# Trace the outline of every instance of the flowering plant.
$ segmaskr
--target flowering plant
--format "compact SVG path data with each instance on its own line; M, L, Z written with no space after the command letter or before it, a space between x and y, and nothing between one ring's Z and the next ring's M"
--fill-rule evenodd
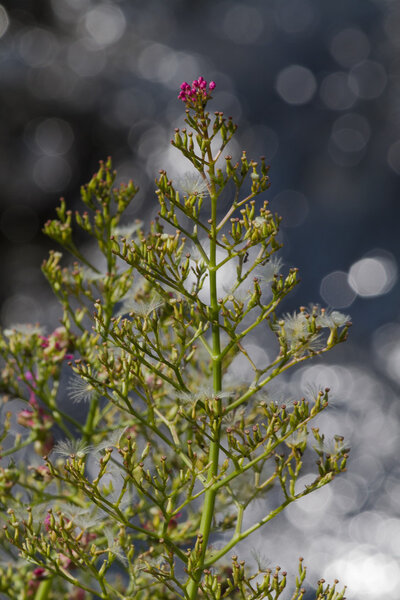
M11 599L172 599L276 599L286 592L286 572L260 564L252 570L238 556L246 546L239 545L292 503L325 485L345 469L348 451L340 435L327 445L317 427L309 431L309 423L328 407L328 389L313 390L308 398L276 402L269 392L271 382L290 368L327 351L345 339L350 325L346 316L315 306L278 318L278 306L298 282L296 268L282 276L276 256L280 218L269 210L267 201L255 200L270 187L266 160L249 161L244 151L238 163L223 153L237 127L219 111L212 116L205 110L215 85L200 78L191 85L183 83L178 97L185 103L187 128L176 129L172 144L191 163L194 173L180 192L163 170L156 181L159 213L146 232L140 223L120 226L121 218L138 191L133 183L114 188L115 174L108 159L81 192L86 211L74 215L75 224L95 241L104 270L75 245L71 214L62 200L56 219L45 223L44 231L76 259L72 266L61 266L62 254L53 251L41 267L62 307L61 326L47 337L39 327L17 326L1 332L0 343L3 402L17 399L24 403L15 418L9 411L4 425L0 485L3 561L0 570L0 593ZM246 340L258 330L274 338L275 358L262 364L253 357ZM342 600L344 593L320 580L314 591L316 600ZM302 600L306 570L301 558L291 600ZM317 454L317 468L311 483L303 488L298 481L300 474L312 471L309 455ZM262 498L263 514L252 519L249 507ZM33 444L38 458L22 452ZM244 375L246 362L251 379ZM71 401L80 403L78 412Z

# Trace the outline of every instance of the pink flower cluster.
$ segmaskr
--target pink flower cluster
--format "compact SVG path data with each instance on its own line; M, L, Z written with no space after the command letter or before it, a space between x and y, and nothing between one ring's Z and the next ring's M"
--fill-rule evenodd
M64 327L56 328L53 333L48 336L44 336L40 335L39 338L42 340L41 347L45 349L44 354L47 357L51 357L54 361L63 360L61 359L72 360L75 356L70 353L66 353L70 343L67 332Z
M53 436L50 430L53 426L54 420L51 415L47 414L43 408L39 404L33 389L31 389L28 404L30 405L30 409L23 409L17 413L17 422L24 427L35 430L37 434L37 438L34 444L34 448L37 453L42 456L47 453L53 448L54 444ZM37 387L34 375L29 370L25 374L26 380L30 381L33 388Z
M211 81L208 86L209 91L207 93L207 82L204 78L200 76L197 80L194 80L191 86L187 82L183 82L180 87L180 92L178 96L183 102L196 104L199 99L203 101L208 99L211 91L215 89L216 85L214 81Z

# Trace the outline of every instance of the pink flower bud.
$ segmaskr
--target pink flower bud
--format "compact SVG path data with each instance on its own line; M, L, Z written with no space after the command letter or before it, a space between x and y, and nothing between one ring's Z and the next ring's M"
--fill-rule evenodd
M26 409L24 409L17 414L17 422L21 425L25 427L33 427L34 423L34 418L33 420L34 412Z
M72 561L69 557L62 553L59 553L58 556L58 561L61 567L67 570L73 565Z
M42 340L41 347L45 348L49 346L49 341L47 337L45 336L38 336L40 340L41 339Z
M41 567L38 567L34 569L33 574L36 579L42 579L46 572L46 570L45 569Z
M32 391L31 390L30 395L29 403L33 408L38 409L38 403L36 399L35 393Z
M201 75L198 79L193 81L191 87L187 82L183 82L180 87L180 92L178 98L187 104L191 104L192 106L196 106L198 101L202 103L208 100L209 96L207 89L207 82ZM215 88L215 82L211 82L209 86L210 91Z
M51 517L50 513L48 513L45 518L43 522L44 526L47 532L48 531L49 531L51 519Z
M46 482L51 481L52 477L49 467L46 465L40 465L36 467L28 467L29 469L33 471L33 477L37 480Z
M97 538L97 534L93 532L86 532L82 535L81 542L83 546L85 546L89 544L94 540Z

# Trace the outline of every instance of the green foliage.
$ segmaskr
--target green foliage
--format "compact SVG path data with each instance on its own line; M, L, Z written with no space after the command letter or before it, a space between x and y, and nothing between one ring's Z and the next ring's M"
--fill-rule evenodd
M62 201L55 220L47 222L43 230L77 260L67 267L60 252L51 252L42 269L62 307L61 326L46 337L39 327L18 327L3 331L0 340L2 363L1 387L4 403L15 397L27 404L16 417L25 432L13 435L11 414L4 424L0 493L4 527L1 541L5 560L0 568L0 593L9 599L175 599L278 599L286 588L286 572L258 567L254 571L230 552L296 500L313 492L345 470L348 452L340 435L328 446L317 428L309 429L311 421L328 407L328 389L317 390L309 398L278 404L263 393L278 375L346 340L349 318L314 307L281 317L276 316L279 305L298 283L296 268L282 276L274 256L281 246L277 240L280 218L269 210L267 200L257 200L270 186L266 161L249 161L244 151L238 164L222 154L237 127L219 111L212 116L205 110L210 94L193 101L187 100L186 121L189 129L176 130L172 143L188 160L199 175L187 181L182 194L162 170L156 182L159 213L147 230L138 222L121 227L120 220L138 191L132 183L115 188L111 160L104 162L81 194L86 211L73 214ZM277 339L277 355L268 365L256 366L242 342L261 327L272 329ZM251 364L253 381L229 386L227 374L236 356ZM253 500L270 497L265 515L245 529L242 516ZM73 239L76 226L97 245L95 260L83 253ZM340 600L345 596L320 580L315 591L315 600ZM39 457L28 464L6 461L16 452L32 444ZM303 599L305 571L301 558L292 600ZM237 275L229 290L221 293L222 268L229 265ZM299 476L311 471L313 453L318 465L313 482L303 488L298 484ZM211 544L220 531L231 538L216 550ZM70 409L71 401L82 403L79 420ZM221 194L232 199L226 209Z

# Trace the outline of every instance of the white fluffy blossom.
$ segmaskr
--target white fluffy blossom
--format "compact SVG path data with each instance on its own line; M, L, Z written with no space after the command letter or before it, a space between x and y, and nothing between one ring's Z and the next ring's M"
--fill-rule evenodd
M203 197L209 194L208 186L208 182L198 173L190 172L186 172L180 179L178 183L178 187L179 191L188 196L194 195Z

